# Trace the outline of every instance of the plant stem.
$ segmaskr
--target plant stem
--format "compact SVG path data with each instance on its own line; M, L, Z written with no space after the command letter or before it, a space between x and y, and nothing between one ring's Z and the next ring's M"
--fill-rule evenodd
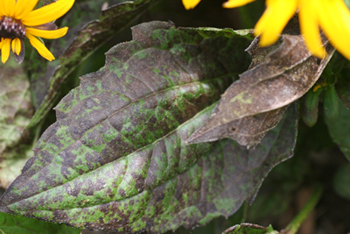
M244 202L243 205L243 212L241 220L240 224L241 223L245 223L247 218L247 214L248 212L249 206L247 202Z
M317 186L313 192L312 196L310 198L307 202L306 204L296 217L295 217L285 229L283 233L290 234L295 234L299 229L301 225L313 210L317 204L322 194L322 190L321 186Z

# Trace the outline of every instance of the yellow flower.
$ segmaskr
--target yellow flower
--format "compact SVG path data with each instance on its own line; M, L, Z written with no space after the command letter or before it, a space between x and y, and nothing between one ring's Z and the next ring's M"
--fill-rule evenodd
M27 37L30 43L38 52L41 56L50 61L55 59L51 52L46 48L40 38L51 39L56 39L64 36L69 28L65 27L58 29L56 25L52 23L53 21L67 13L74 3L74 0L59 0L43 7L38 9L34 9L39 0L0 0L0 38L1 60L3 64L8 60L11 48L16 57L18 62L21 63L24 57L24 44L23 40Z
M273 44L279 37L287 23L294 14L298 12L301 31L306 45L312 54L321 58L326 55L320 36L320 27L324 33L334 47L344 56L350 60L350 13L343 0L266 0L266 10L255 26L255 35L260 35L260 46L267 46ZM227 8L239 7L256 0L229 0L222 5ZM186 9L193 8L200 2L196 0L182 0Z

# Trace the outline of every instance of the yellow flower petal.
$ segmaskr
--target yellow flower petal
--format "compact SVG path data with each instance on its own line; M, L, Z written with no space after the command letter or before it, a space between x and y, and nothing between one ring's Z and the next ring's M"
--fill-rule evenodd
M231 8L243 6L256 0L230 0L228 1L224 3L223 2L223 7L227 8Z
M302 35L303 35L305 43L307 47L312 53L312 54L321 58L325 57L327 53L326 52L323 46L320 35L319 26L318 15L316 11L314 9L314 4L318 4L319 0L302 0L300 9L299 14L300 27Z
M72 6L73 6L74 2L74 0L57 0L59 1L50 4L38 9L31 12L24 17L22 19L22 23L27 26L36 26L51 22L59 18L69 11Z
M12 39L6 38L2 38L1 56L1 58L2 63L5 63L8 59L10 54L11 40Z
M186 10L188 10L192 9L196 6L198 5L201 0L182 0L182 2Z
M349 42L350 34L350 13L346 6L342 0L335 0L331 1L329 0L324 0L321 5L318 5L318 9L320 20L320 24L322 29L333 46L345 57L350 60L350 46Z
M37 4L39 0L29 0L31 1L25 0L17 0L15 7L15 16L13 16L17 19L21 19L32 11L34 11L33 10Z
M335 8L334 10L338 12L339 12L339 14L337 20L342 29L340 33L338 34L341 34L343 39L339 45L336 43L339 39L331 38L330 37L330 41L335 48L346 57L350 60L350 46L349 42L350 36L350 13L343 1L334 1ZM338 36L340 35L336 35L334 36Z
M0 16L6 15L7 13L5 7L5 2L4 1L0 1Z
M18 55L20 54L21 50L21 40L18 38L16 38L12 40L12 49L13 53L17 54Z
M36 49L41 56L50 61L54 60L55 59L51 52L47 49L43 43L34 36L31 36L33 35L27 33L26 36L29 40L31 45Z
M260 43L261 46L267 46L273 44L278 39L284 28L290 19L295 13L297 9L298 5L297 6L297 1L289 0L288 1L282 0L271 0L266 2L267 4L267 8L255 27L255 34L261 34ZM283 12L283 14L280 13Z
M1 3L1 8L0 6L1 10L0 11L1 15L9 16L11 17L14 12L14 10L15 0L2 0L0 1Z
M63 27L63 28L55 30L43 30L32 28L27 28L25 32L35 36L47 39L56 39L62 37L67 34L68 28L69 27Z
M13 17L14 17L15 13L15 2L16 4L15 0L8 0L9 13L8 16Z

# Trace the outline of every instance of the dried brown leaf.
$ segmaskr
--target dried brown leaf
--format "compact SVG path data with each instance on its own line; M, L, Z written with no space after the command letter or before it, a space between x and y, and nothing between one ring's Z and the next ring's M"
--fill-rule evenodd
M276 125L283 114L284 110L277 110L283 108L299 98L307 92L318 79L333 54L334 50L330 45L327 45L328 56L322 60L313 57L305 46L302 36L286 35L282 35L282 43L275 48L267 47L267 53L263 49L256 46L257 40L247 49L254 58L250 69L241 75L239 80L233 83L222 96L220 101L210 120L200 129L196 132L188 139L187 143L195 143L213 141L227 137L233 138L241 144L249 147L256 145L265 134L267 130L272 128Z

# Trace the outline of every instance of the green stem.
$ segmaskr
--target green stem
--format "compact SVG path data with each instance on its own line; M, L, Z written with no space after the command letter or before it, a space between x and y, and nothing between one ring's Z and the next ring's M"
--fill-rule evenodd
M318 187L316 187L312 195L303 208L299 213L291 222L286 228L285 231L285 233L291 234L295 234L297 232L301 225L313 210L317 204L322 194L322 189L319 185Z
M247 202L244 202L243 205L243 212L242 216L241 221L240 223L244 223L246 222L248 210L249 206Z

